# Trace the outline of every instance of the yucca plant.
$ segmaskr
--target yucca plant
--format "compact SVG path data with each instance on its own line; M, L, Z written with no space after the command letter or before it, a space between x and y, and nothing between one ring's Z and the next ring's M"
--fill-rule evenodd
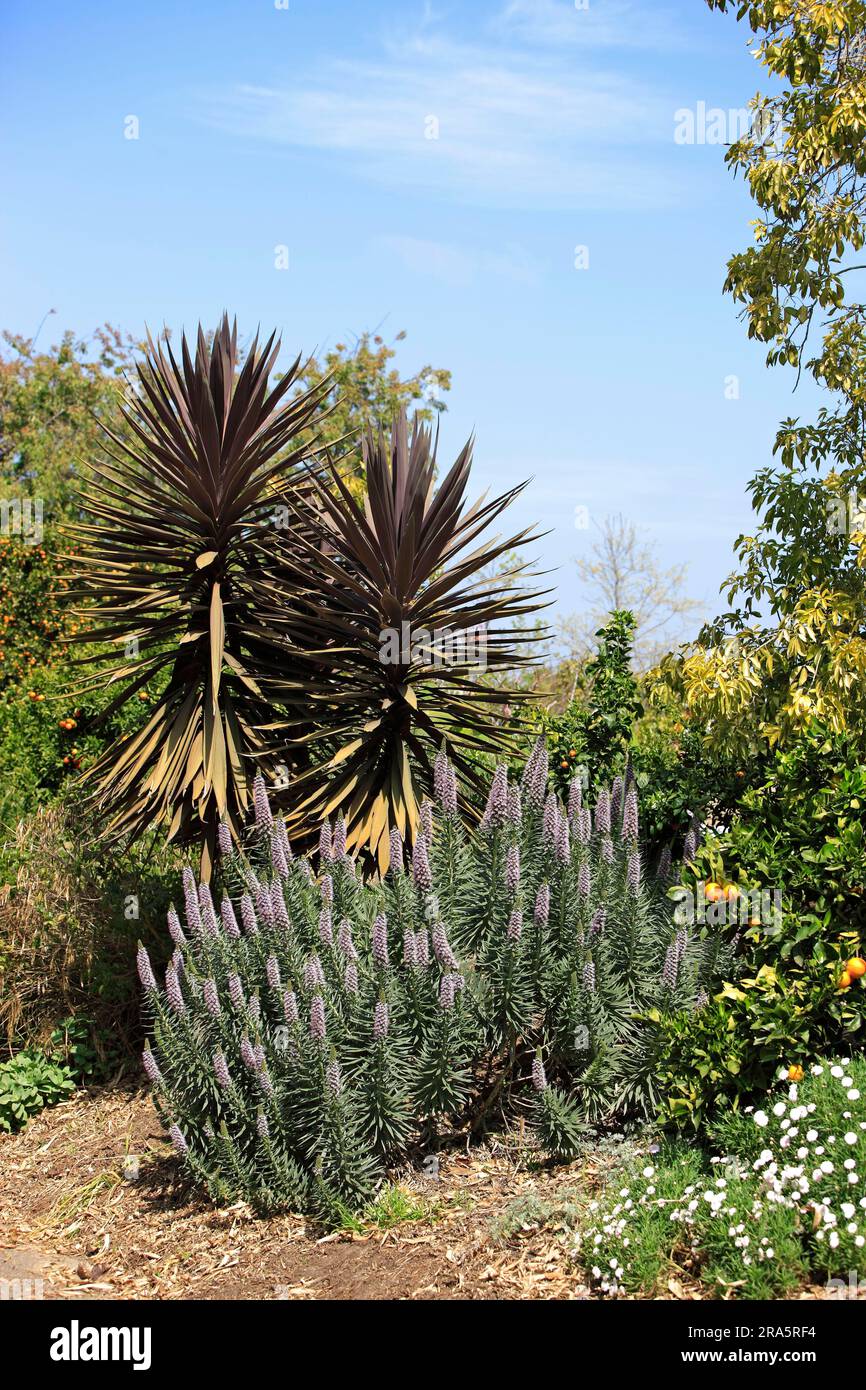
M506 695L488 677L530 663L540 633L515 626L519 620L544 606L542 592L522 589L516 581L529 572L526 563L495 573L498 560L537 538L530 527L508 537L476 541L521 492L525 483L490 501L465 502L473 443L468 442L436 488L436 452L430 429L417 423L410 433L405 415L399 415L389 438L370 432L362 442L367 495L360 506L333 466L327 479L313 479L315 501L298 499L299 547L306 555L295 576L299 622L292 638L320 665L320 680L308 686L310 716L317 722L329 752L292 785L287 803L292 837L315 834L320 820L339 811L344 818L349 849L362 851L383 872L387 871L392 827L411 845L417 836L421 799L432 792L434 758L443 741L463 780L479 782L473 755L512 752L512 740L498 713ZM527 696L517 692L507 697L516 709Z
M458 814L455 770L440 753L434 769L439 810L425 802L410 864L399 831L392 828L389 871L383 881L363 883L349 854L344 819L322 825L315 874L308 859L292 858L284 820L273 820L262 781L255 788L257 828L249 855L238 854L226 829L220 837L225 895L218 908L208 888L186 875L186 924L169 914L175 952L161 989L142 950L140 968L153 1040L144 1057L158 1108L188 1166L219 1200L247 1199L261 1209L299 1208L336 1222L369 1199L390 1164L435 1144L442 1124L477 1133L497 1115L523 1105L543 1149L563 1158L574 1157L589 1123L614 1117L646 1118L657 1104L651 1059L661 1016L694 1010L728 964L716 927L677 927L662 885L643 878L635 786L601 789L591 814L576 783L566 808L547 788L547 755L539 744L520 785L509 785L505 765L497 769L481 826L468 832Z
M271 390L268 383L281 345L271 336L261 349L256 338L241 365L236 330L225 317L210 343L199 327L194 357L184 336L178 363L170 346L148 340L148 350L125 404L125 436L107 431L106 458L93 464L94 479L83 500L91 519L72 528L81 548L76 558L77 596L87 623L78 640L110 644L121 649L108 670L99 658L93 680L118 687L105 718L142 692L158 690L146 725L106 750L86 776L98 807L106 812L107 834L137 836L162 821L171 840L201 842L204 878L208 878L220 819L239 832L249 805L252 775L268 759L262 726L274 723L274 702L266 687L279 675L283 710L301 707L300 690L311 669L291 647L282 579L288 535L275 521L293 491L307 484L310 449L297 446L298 436L310 427L327 384L307 393L297 393L298 359Z

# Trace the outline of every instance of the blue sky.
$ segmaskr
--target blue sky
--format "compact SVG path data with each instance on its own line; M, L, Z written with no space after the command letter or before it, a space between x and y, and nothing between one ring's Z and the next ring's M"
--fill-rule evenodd
M694 0L588 0L473 0L473 4L306 0L186 0L48 6L5 0L0 23L0 90L5 176L0 222L3 325L31 335L49 307L57 311L42 332L69 326L83 333L106 319L127 330L212 324L224 306L237 314L242 332L277 326L291 351L320 349L377 325L386 337L407 329L400 360L408 371L428 362L454 372L440 447L449 456L476 430L475 487L501 489L532 475L514 520L551 529L538 554L556 573L560 610L580 609L582 598L572 559L587 552L594 533L575 528L575 507L588 507L591 519L620 512L638 524L665 564L688 563L690 593L712 613L737 532L751 527L745 482L768 459L778 419L815 408L805 389L792 398L792 375L767 369L722 290L726 258L749 239L750 201L725 168L719 144L677 144L674 113L686 107L741 108L762 84L745 29ZM274 267L277 246L288 247L288 271ZM726 399L726 378L739 378L739 399ZM577 246L588 247L589 268L575 268ZM138 118L138 140L124 138L129 116Z

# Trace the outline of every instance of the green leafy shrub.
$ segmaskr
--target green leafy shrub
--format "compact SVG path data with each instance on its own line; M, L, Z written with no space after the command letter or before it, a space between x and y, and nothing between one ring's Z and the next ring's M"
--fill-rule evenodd
M625 611L612 612L608 623L596 633L599 643L596 656L587 662L581 673L581 690L560 715L541 714L538 723L550 749L552 782L558 793L565 799L575 774L580 772L586 787L601 786L623 770L635 720L641 711L637 683L630 666L635 623L633 615Z
M171 848L143 842L128 849L122 860L110 853L99 839L90 816L72 799L56 801L20 821L0 845L0 1030L7 1048L47 1047L55 1029L62 1029L64 1054L85 1040L102 1064L117 1068L141 1040L141 1022L135 962L137 938L147 941L158 962L166 959L163 918L179 881L180 867Z
M40 1051L21 1051L0 1065L0 1131L11 1133L24 1126L29 1118L47 1106L54 1104L68 1096L75 1088L75 1080L68 1067Z
M662 1292L672 1274L697 1279L717 1296L762 1299L787 1296L810 1276L861 1276L866 1269L866 1059L850 1059L787 1069L759 1108L727 1116L712 1129L713 1155L679 1141L663 1145L655 1159L645 1158L612 1179L608 1189L587 1214L576 1239L576 1257L596 1288L605 1294Z
M443 1120L479 1129L496 1106L529 1093L530 1118L543 1142L558 1155L573 1156L587 1120L648 1115L657 1103L655 1040L658 1030L648 1015L693 1009L726 961L717 935L675 928L663 893L643 879L635 787L601 789L592 815L574 784L568 809L547 788L548 752L537 744L519 786L497 768L479 830L469 835L458 816L454 771L441 753L435 769L439 814L426 802L408 873L399 834L392 834L389 875L364 886L347 855L344 823L322 829L318 882L307 860L290 859L284 821L272 822L262 782L257 784L258 838L248 859L232 853L227 829L222 834L226 894L217 913L209 889L185 875L186 932L173 912L168 920L176 949L161 990L143 948L139 964L154 1040L144 1059L160 1112L195 1177L220 1199L241 1195L264 1210L300 1206L333 1220L369 1200L389 1163L433 1142Z

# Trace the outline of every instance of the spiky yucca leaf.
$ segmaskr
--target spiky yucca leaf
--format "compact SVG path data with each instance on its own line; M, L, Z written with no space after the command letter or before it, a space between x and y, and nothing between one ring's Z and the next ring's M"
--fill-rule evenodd
M384 873L389 863L389 831L396 826L407 843L414 842L422 797L433 789L433 756L444 743L459 772L472 783L477 775L468 753L510 751L511 742L496 709L506 698L517 707L525 696L495 686L486 674L509 672L531 661L538 632L514 627L515 621L544 607L542 591L516 588L514 580L530 572L526 563L490 577L495 561L538 537L531 529L472 545L522 490L523 484L494 499L465 505L473 442L468 442L437 489L435 449L430 430L417 424L410 434L404 414L396 420L390 439L370 433L362 443L367 492L361 507L333 467L327 485L315 479L316 507L301 501L298 514L317 538L300 539L308 559L297 575L298 589L306 579L294 641L320 664L320 679L309 688L312 715L338 750L309 770L291 789L291 827L297 835L340 808L346 822L349 849L365 851Z
M321 400L321 389L289 397L298 375L299 359L271 390L268 382L281 345L272 335L260 350L257 338L240 366L236 330L225 316L211 344L199 328L194 358L184 336L178 363L170 347L149 340L147 353L124 411L128 438L108 431L107 458L96 464L85 502L92 520L72 528L81 548L76 561L77 591L87 623L79 639L118 646L124 653L107 671L101 663L92 679L118 687L106 717L157 680L163 686L144 729L121 738L100 757L88 775L97 804L107 812L107 834L137 836L160 820L167 823L171 840L202 839L205 876L211 864L218 820L226 820L237 832L248 806L252 756L264 759L261 726L273 720L273 705L263 686L279 671L286 704L293 699L285 674L290 661L279 578L287 540L273 516L303 471L296 466L310 455L295 442L310 425ZM307 669L296 661L293 685L300 687Z

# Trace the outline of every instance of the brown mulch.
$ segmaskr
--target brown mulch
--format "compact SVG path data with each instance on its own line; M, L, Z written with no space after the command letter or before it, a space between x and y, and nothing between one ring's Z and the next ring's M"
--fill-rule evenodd
M38 1296L56 1299L522 1299L567 1300L591 1297L569 1257L570 1235L556 1219L533 1219L538 1201L552 1212L560 1202L591 1194L610 1155L549 1170L521 1161L521 1147L493 1140L487 1147L442 1155L436 1179L412 1171L400 1179L400 1187L424 1213L424 1218L325 1236L298 1216L258 1219L244 1203L219 1210L178 1180L177 1165L147 1094L111 1087L79 1092L67 1102L35 1117L19 1135L0 1137L0 1280L40 1280ZM699 1298L701 1292L680 1275L669 1283L669 1298ZM820 1297L824 1290L804 1290L800 1297Z
M44 1298L227 1299L573 1299L587 1296L568 1258L564 1237L530 1227L507 1240L497 1239L490 1223L521 1196L555 1197L556 1188L575 1184L575 1170L522 1171L503 1146L444 1155L436 1180L412 1173L399 1185L425 1209L425 1219L326 1236L299 1217L257 1218L243 1203L219 1210L177 1180L177 1166L148 1096L139 1092L110 1088L78 1092L70 1101L37 1115L19 1135L0 1137L0 1278L41 1278Z

